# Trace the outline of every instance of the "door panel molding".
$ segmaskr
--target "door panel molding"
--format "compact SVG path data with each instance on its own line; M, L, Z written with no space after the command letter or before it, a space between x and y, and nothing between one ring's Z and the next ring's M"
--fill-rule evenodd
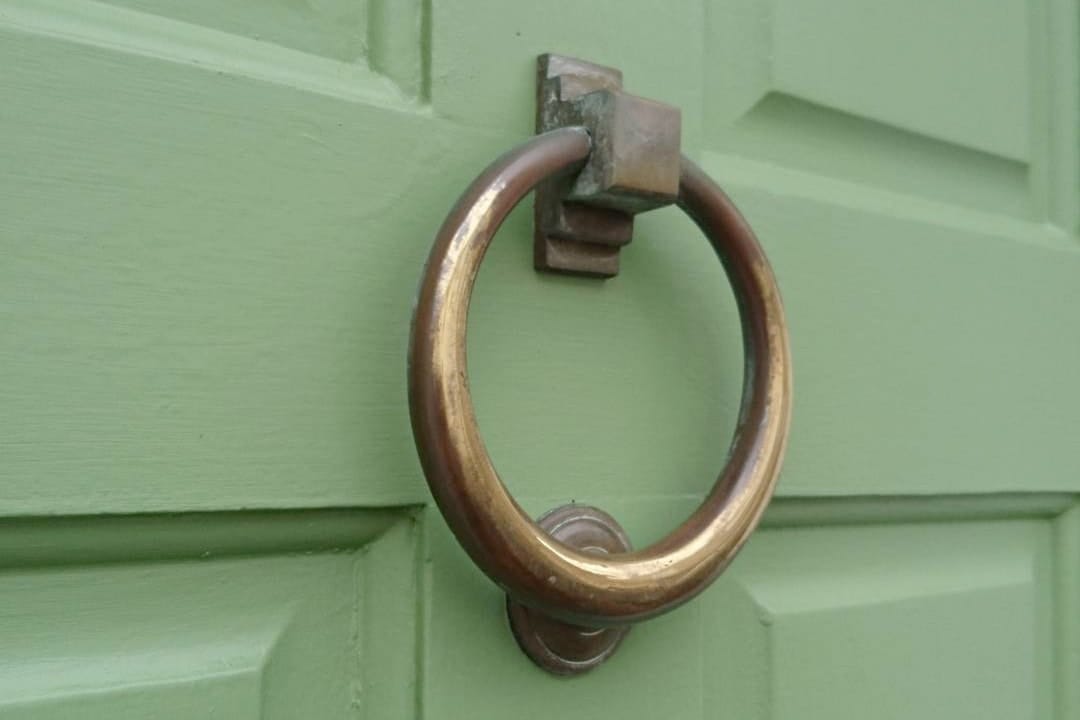
M254 3L225 7L217 3L185 3L166 0L1 0L0 5L0 28L152 58L277 84L342 99L391 108L414 109L426 91L427 43L423 38L422 1L399 2L377 0L361 5L361 13L343 3L340 11L350 20L345 30L328 37L327 30L339 27L338 21L309 8L305 17L283 12L281 4Z
M0 569L230 557L244 555L307 553L360 548L375 541L397 523L409 521L417 510L407 508L337 508L302 510L235 511L152 514L20 517L0 519Z

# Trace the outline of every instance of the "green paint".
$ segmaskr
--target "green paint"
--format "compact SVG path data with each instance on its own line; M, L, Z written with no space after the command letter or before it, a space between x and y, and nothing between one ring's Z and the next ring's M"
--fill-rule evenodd
M322 552L361 547L379 537L405 514L401 511L388 509L333 509L287 511L230 511L177 514L42 516L8 519L0 522L0 568L29 568L60 565L80 565L215 558L239 555Z
M1076 718L1080 712L1080 543L1076 446L1080 400L1080 21L1070 0L897 2L872 10L853 0L706 0L507 3L426 0L310 3L0 0L0 431L0 718L60 717L831 718ZM620 66L632 91L682 108L685 149L722 181L757 230L778 274L788 310L797 377L790 458L763 528L716 587L678 612L636 629L610 665L569 683L544 676L519 654L504 624L501 593L468 562L430 506L408 431L403 361L413 293L433 233L453 199L485 163L532 131L534 56L549 50ZM642 217L618 278L602 283L532 272L530 210L515 211L485 261L472 308L468 356L478 417L495 464L530 513L573 500L596 503L620 517L638 546L657 538L691 511L722 463L739 401L741 363L735 308L718 264L689 222L672 209Z
M1080 685L1075 681L1080 675L1080 612L1076 612L1080 605L1080 506L1075 506L1068 511L1061 514L1055 525L1055 562L1054 571L1056 575L1055 613L1053 617L1055 637L1054 654L1056 689L1056 716L1063 718L1080 717Z
M368 647L368 639L381 640L390 626L408 636L414 629L402 621L402 600L415 594L410 575L394 569L411 567L414 557L410 522L394 526L379 540L359 550L355 544L331 553L276 554L180 561L119 563L111 565L5 572L0 578L4 602L0 625L5 648L0 673L0 716L7 718L119 718L358 717L403 717L378 713L391 707L393 697L408 692L405 674L395 674L391 694L380 669L408 668L414 647L387 642ZM132 534L129 543L140 543L140 535Z

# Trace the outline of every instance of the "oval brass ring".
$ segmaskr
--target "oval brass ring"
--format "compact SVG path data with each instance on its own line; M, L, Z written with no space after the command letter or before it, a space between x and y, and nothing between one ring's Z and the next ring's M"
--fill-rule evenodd
M698 595L727 566L755 528L773 492L785 450L790 417L792 376L789 345L781 298L771 269L751 229L725 194L702 170L683 156L678 203L710 239L731 283L740 313L745 361L742 402L726 465L705 500L683 524L651 547L622 554L599 556L578 551L551 538L518 505L499 479L479 434L466 376L466 335L469 301L479 267L493 236L509 212L541 179L579 169L591 150L587 131L574 126L539 135L496 160L466 189L440 228L426 266L413 318L408 373L411 420L420 459L434 497L451 529L476 564L516 601L568 622L595 627L631 624L664 613Z

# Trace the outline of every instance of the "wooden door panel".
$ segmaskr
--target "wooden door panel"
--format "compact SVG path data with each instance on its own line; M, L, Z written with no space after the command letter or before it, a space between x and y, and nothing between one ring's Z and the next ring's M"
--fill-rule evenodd
M420 100L425 92L420 3L413 0L357 2L331 0L315 4L265 3L242 0L225 6L204 0L183 3L176 0L5 0L3 25L10 30L33 33L176 62L286 85L300 90L393 105L407 104Z
M1037 225L1011 226L1005 219L963 216L890 195L845 191L850 185L823 183L811 176L785 173L756 164L710 157L705 166L729 178L729 188L764 235L783 286L789 317L800 404L808 420L793 427L789 457L779 492L792 495L881 494L939 494L943 487L955 492L1076 491L1076 475L1061 463L1074 441L1074 409L1080 401L1080 389L1064 370L1080 353L1080 335L1062 330L1072 325L1073 308L1080 307L1080 256L1065 245L1074 242L1058 228Z
M707 646L717 672L728 677L720 685L731 694L741 678L757 678L758 707L764 710L744 717L807 719L856 716L874 707L874 717L1033 718L1052 716L1054 655L1052 522L1045 520L1004 519L995 521L778 528L761 533L716 595L710 618L715 626ZM719 704L724 691L719 689L711 696ZM733 611L733 604L749 604L748 609ZM725 717L719 708L707 717ZM744 652L759 663L744 662Z
M367 3L357 3L346 0L335 0L313 3L268 3L255 0L242 0L225 5L207 0L104 0L104 4L135 10L146 16L145 20L166 19L177 20L188 25L213 29L228 34L233 42L241 37L277 47L298 50L312 56L337 60L344 64L370 65L367 37L376 30ZM107 7L97 7L97 11L110 18L136 17L125 13L112 12ZM408 3L401 3L403 21L408 22ZM192 32L193 28L187 27L182 32Z
M665 3L328 0L320 3L0 0L0 401L0 714L4 717L720 717L1072 718L1080 714L1080 532L1075 454L1080 273L1080 28L1069 0L863 3L852 0L677 0ZM508 635L501 592L475 570L431 506L408 431L403 360L416 279L445 208L484 164L532 132L534 56L551 50L621 67L630 91L681 107L684 149L725 185L757 231L776 269L789 313L795 366L795 417L788 461L765 526L715 588L675 613L635 629L611 663L585 678L560 683L530 665ZM531 212L517 210L486 257L470 314L470 378L484 439L508 486L534 515L569 501L593 503L614 513L641 547L687 516L723 462L739 404L742 363L735 306L719 265L691 223L673 208L641 217L618 278L606 282L536 275L531 266Z
M776 3L738 2L739 12L730 12L728 3L710 3L710 34L718 39L709 46L707 145L834 177L840 177L929 198L1030 217L1034 214L1028 190L1032 127L1046 98L1037 94L1036 72L1047 72L1043 60L1031 52L1032 41L1039 42L1034 5L1020 0L997 3L989 9L970 2L873 4L832 0Z
M210 513L171 517L85 518L9 525L1 531L11 551L0 574L2 658L0 662L0 716L7 718L187 718L408 717L415 713L416 613L419 546L411 517L387 513L314 511L306 513Z
M758 49L762 59L767 58L773 74L770 90L856 117L901 128L921 137L932 138L1002 158L1023 161L1029 159L1030 104L1029 2L1010 0L987 7L976 0L961 0L948 3L920 2L872 5L851 0L815 0L799 2L785 0L776 4L770 14L771 43ZM726 8L714 5L719 22Z
M6 437L0 515L128 512L411 503L427 497L408 435L401 359L415 281L438 210L415 210L445 204L445 134L386 77L272 44L98 3L0 2L0 63L4 69L0 122L11 141L0 146L1 226L7 246L1 272Z
M1076 133L1055 135L1048 127L1077 126L1076 21L1059 2L1002 2L989 9L970 2L874 4L829 0L769 4L749 1L708 3L709 37L717 39L707 47L705 166L723 180L760 234L777 269L790 318L799 413L810 420L796 424L781 493L799 495L940 493L946 487L958 492L1076 491L1075 473L1059 471L1064 448L1070 446L1080 386L1063 372L1062 358L1080 359L1080 334L1060 332L1073 324L1079 302L1076 217L1080 208ZM1063 23L1073 34L1050 31Z
M783 499L773 502L761 528L729 570L698 599L676 612L633 629L623 649L587 681L552 685L536 704L520 703L539 673L502 634L502 597L454 545L439 516L431 515L432 578L427 636L429 668L423 701L432 718L499 717L543 718L577 709L598 715L616 709L621 715L784 720L864 716L869 707L881 718L1067 718L1076 701L1071 679L1079 666L1071 650L1080 638L1080 623L1072 609L1080 588L1079 510L1072 495L1018 494L986 497ZM646 543L691 509L694 501L587 496L584 500L612 509L636 538ZM557 505L559 498L525 499L529 510ZM485 692L494 681L504 692Z

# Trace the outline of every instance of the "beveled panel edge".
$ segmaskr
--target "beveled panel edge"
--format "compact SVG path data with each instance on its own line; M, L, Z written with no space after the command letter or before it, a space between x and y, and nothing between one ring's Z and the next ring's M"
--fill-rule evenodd
M890 523L939 522L958 520L984 520L1018 518L1054 518L1080 504L1080 495L1068 493L993 493L964 495L897 495L835 497L779 496L771 503L762 520L762 528L796 527L814 525L884 524Z
M1032 161L1011 158L917 132L869 117L848 113L780 90L768 89L755 100L738 121L704 143L705 151L758 159L784 169L834 181L845 182L919 199L1030 222L1039 220L1033 204L1031 181Z
M282 510L253 510L206 512L45 516L0 518L0 568L64 566L192 559L206 560L234 556L344 551L361 548L376 540L400 521L410 522L416 510L411 506L387 508L337 508Z
M430 618L430 563L427 544L427 523L432 515L418 510L395 524L362 552L362 572L366 580L358 590L362 612L357 620L360 634L361 690L358 702L368 720L397 720L410 717L422 719L427 649L431 637Z
M819 175L805 169L780 166L767 161L753 159L706 148L697 158L706 168L714 172L729 186L743 185L763 189L785 198L834 206L841 209L875 214L890 220L922 223L957 231L1057 249L1073 250L1076 239L1060 227L1037 222L1030 219L917 195L894 189L868 185L848 179Z
M344 100L397 110L422 111L423 81L403 81L400 53L380 50L366 63L349 63L189 23L91 0L71 4L61 0L0 0L0 31L12 31L140 56L255 80ZM418 36L416 61L406 60L405 67L414 67L418 74L423 72L422 44ZM389 32L402 24L392 13Z
M431 9L429 0L369 0L367 21L368 67L373 71L389 79L407 96L422 103L429 103L431 94Z
M1059 515L1054 522L1055 579L1054 584L1054 624L1057 637L1054 649L1055 680L1054 693L1055 718L1080 718L1080 683L1075 682L1080 675L1080 589L1080 495L1075 504Z
M1075 236L1080 230L1080 134L1077 130L1080 126L1080 16L1071 0L1040 0L1031 4L1029 32L1032 36L1034 59L1033 94L1040 99L1033 107L1032 138L1033 171L1031 181L1040 216Z

